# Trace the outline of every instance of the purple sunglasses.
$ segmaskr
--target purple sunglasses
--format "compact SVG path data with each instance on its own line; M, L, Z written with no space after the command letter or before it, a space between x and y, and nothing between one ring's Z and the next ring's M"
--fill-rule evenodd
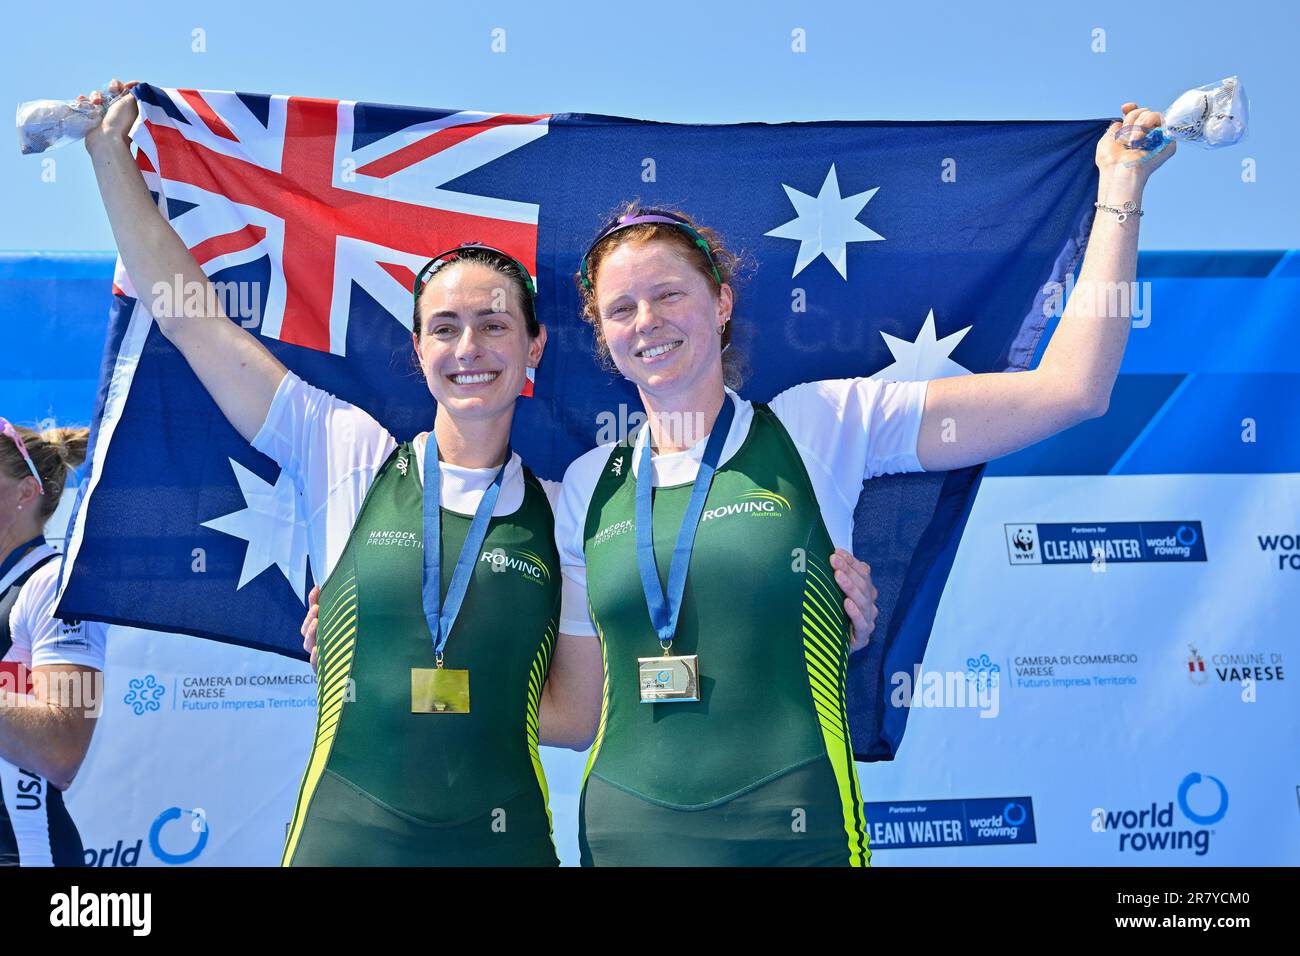
M44 495L44 485L23 440L15 428L7 419L0 417L0 433L9 437L14 441L18 449L33 477L37 480L40 493Z
M606 226L592 243L582 258L580 268L581 284L583 289L590 290L593 284L589 272L589 258L597 246L612 234L635 225L650 223L669 225L685 233L704 254L711 268L715 280L721 285L723 281L709 245L696 229L678 215L665 211L647 208L638 210L614 220Z

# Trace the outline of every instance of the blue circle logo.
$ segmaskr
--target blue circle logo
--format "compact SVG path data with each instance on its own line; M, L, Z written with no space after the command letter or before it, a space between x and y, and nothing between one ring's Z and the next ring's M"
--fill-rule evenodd
M201 814L175 807L170 807L162 812L150 827L149 842L151 850L161 862L173 865L180 865L190 862L198 857L206 846L209 834L206 819ZM163 850L160 844L161 831L168 822L179 819L183 816L191 816L200 822L197 841L192 849L184 853L176 854Z
M1179 543L1185 546L1192 546L1197 542L1198 538L1196 530L1189 526L1183 525L1178 528L1176 533L1176 537Z
M661 670L657 675L657 681L661 683L669 683L671 679L671 673L667 670Z
M1022 805L1014 802L1010 802L1004 807L1003 814L1004 821L1010 826L1019 827L1025 823L1027 816L1027 809Z
M1180 809L1187 818L1194 823L1204 826L1212 825L1222 819L1226 813L1228 806L1228 795L1225 785L1217 778L1210 775L1203 776L1199 773L1193 772L1185 776L1178 789L1177 797ZM1188 794L1192 787L1202 782L1203 779L1211 781L1218 787L1219 801L1217 809L1213 813L1203 815L1193 812L1190 808L1187 801Z

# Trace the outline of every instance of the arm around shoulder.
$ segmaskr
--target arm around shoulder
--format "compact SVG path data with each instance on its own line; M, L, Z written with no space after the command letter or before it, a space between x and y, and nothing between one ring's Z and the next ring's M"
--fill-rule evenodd
M539 736L541 744L581 751L591 746L598 728L604 684L603 662L599 638L573 635L561 633L558 638L547 681L543 689L539 720Z

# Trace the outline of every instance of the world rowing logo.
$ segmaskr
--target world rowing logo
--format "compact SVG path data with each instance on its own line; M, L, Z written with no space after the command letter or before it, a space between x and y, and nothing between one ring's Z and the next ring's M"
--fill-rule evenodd
M1092 828L1094 832L1110 832L1118 834L1118 852L1190 850L1197 856L1204 856L1208 853L1215 825L1224 819L1229 807L1229 793L1223 781L1213 775L1192 772L1185 775L1180 782L1174 799L1162 803L1153 800L1149 805L1134 809L1113 810L1099 807L1092 811ZM1176 806L1189 825L1185 825L1174 815Z

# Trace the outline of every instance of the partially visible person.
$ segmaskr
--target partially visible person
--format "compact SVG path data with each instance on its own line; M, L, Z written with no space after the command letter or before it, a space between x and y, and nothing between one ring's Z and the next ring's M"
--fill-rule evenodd
M84 461L88 438L87 428L54 428L40 432L15 426L0 417L0 866L82 866L85 861L80 837L62 799L86 756L95 729L105 652L105 625L89 622L63 622L54 617L60 561L58 553L44 540L44 528L57 507L70 471Z

